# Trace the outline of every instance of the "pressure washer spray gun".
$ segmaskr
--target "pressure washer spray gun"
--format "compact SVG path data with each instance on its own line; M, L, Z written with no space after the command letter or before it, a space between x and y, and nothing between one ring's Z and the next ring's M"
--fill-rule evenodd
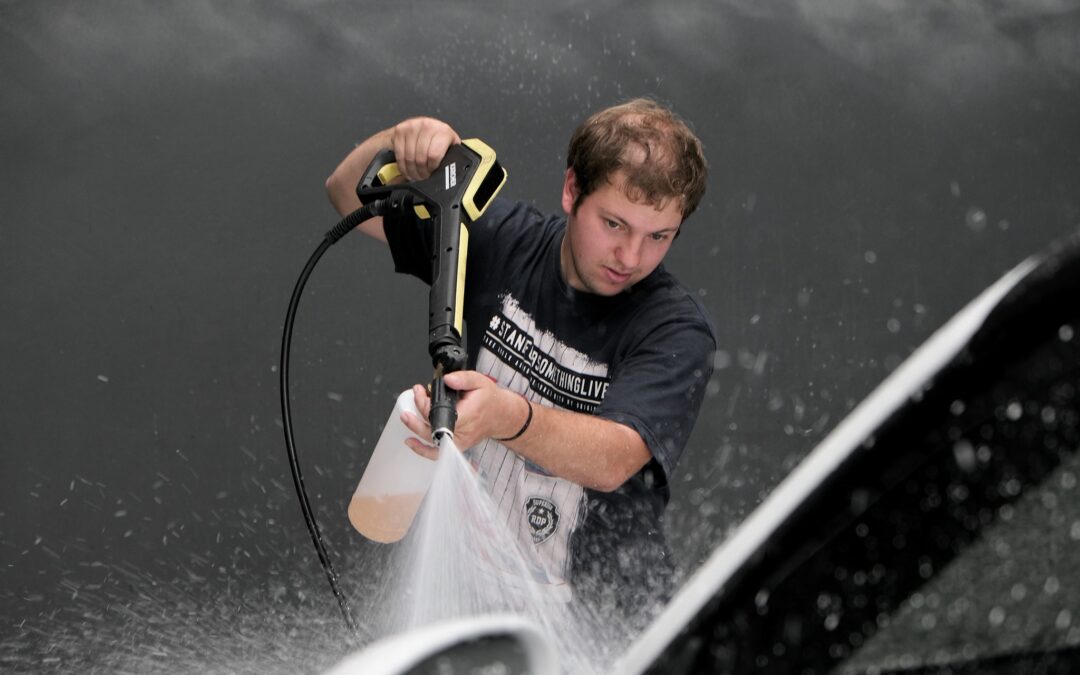
M289 362L292 334L298 303L310 274L325 251L362 222L373 217L395 212L431 222L431 288L429 298L429 325L428 348L434 368L429 419L434 443L452 437L456 421L456 393L445 386L444 375L465 368L467 353L462 343L463 327L462 316L469 226L480 217L505 183L506 173L496 160L494 151L478 139L468 139L450 147L436 171L427 179L414 182L399 182L400 173L392 151L379 152L364 173L357 187L357 194L364 205L344 218L328 232L304 268L294 288L284 325L280 369L280 389L284 432L294 483L303 514L321 563L348 627L355 635L357 627L341 590L306 493L294 442L288 388ZM424 461L405 447L405 456ZM404 524L406 531L415 512L413 508ZM373 457L364 473L366 478L377 458Z
M379 152L363 175L357 188L357 195L364 204L388 198L392 209L412 209L418 219L432 221L432 265L429 313L428 349L434 368L429 419L434 442L446 435L452 437L456 419L456 393L446 387L443 375L465 368L467 353L462 344L462 319L469 225L481 216L506 181L506 172L498 163L491 148L478 139L466 139L462 143L451 146L438 168L428 179L411 183L393 183L400 175L392 150Z

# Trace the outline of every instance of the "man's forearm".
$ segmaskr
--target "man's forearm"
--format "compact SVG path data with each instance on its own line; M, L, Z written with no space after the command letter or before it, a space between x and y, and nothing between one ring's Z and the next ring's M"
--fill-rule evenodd
M637 472L651 459L651 454L640 435L630 427L604 418L552 408L533 403L533 418L526 432L519 438L506 443L514 452L543 468L550 473L596 490L609 491L616 489Z
M596 490L609 491L616 489L648 463L652 456L640 435L628 426L596 416L547 407L537 403L528 403L522 395L500 386L487 376L475 371L456 371L444 375L444 383L459 392L455 440L461 448L469 448L485 439L498 439L516 453L552 474ZM426 420L430 407L430 398L423 385L416 385L413 390L421 416L407 416L406 425L420 438L429 438L431 432ZM429 443L414 439L406 443L416 452L431 459L437 457L437 450Z

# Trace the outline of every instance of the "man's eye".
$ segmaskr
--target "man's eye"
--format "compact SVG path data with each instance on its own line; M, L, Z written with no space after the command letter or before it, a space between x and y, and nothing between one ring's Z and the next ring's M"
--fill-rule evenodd
M655 241L665 241L669 236L665 233L655 233L650 236Z
M612 229L617 229L621 226L618 222L608 219L604 221L608 227Z

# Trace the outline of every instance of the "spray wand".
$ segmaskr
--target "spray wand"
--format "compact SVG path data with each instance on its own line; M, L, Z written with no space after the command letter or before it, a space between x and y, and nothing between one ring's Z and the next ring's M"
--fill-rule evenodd
M392 151L385 150L377 154L361 178L356 191L364 206L345 217L330 230L307 262L294 288L284 325L280 369L280 389L284 432L291 471L304 518L321 563L347 626L354 635L357 627L342 591L306 493L293 437L288 377L292 335L298 305L303 289L315 266L327 249L365 220L390 213L411 213L422 221L432 221L432 280L429 298L429 324L428 349L434 368L429 419L435 444L445 437L452 437L456 419L456 393L445 385L444 375L464 368L468 357L462 343L462 320L469 225L481 216L506 181L506 172L496 160L494 150L477 139L467 139L450 147L436 171L427 180L399 183L400 173Z

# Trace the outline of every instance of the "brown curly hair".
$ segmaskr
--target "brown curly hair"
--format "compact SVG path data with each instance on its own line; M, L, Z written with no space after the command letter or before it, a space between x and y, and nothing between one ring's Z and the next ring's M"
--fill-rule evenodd
M672 198L679 200L683 220L689 217L697 207L705 191L707 167L701 142L682 119L669 109L651 99L637 98L593 114L574 131L569 144L567 166L574 171L579 192L574 204L575 212L583 199L597 189L619 170L623 171L626 179L625 190L630 199L661 208Z

